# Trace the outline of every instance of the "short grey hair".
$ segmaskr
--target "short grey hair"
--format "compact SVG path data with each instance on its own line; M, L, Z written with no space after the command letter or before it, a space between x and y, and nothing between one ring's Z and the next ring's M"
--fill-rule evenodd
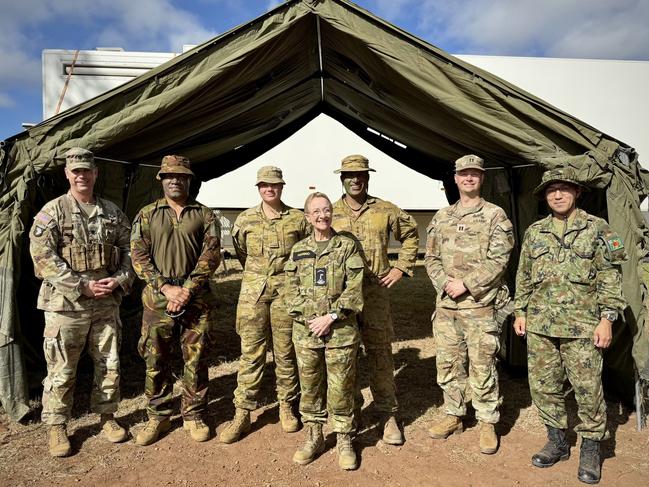
M312 200L316 198L321 198L326 199L329 205L329 208L333 210L333 206L331 201L329 197L324 193L320 192L315 192L310 194L309 194L306 199L304 205L304 211L305 213L309 213L309 204L310 206Z

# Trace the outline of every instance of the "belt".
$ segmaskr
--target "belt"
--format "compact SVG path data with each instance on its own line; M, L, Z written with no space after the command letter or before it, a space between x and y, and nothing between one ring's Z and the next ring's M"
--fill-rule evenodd
M177 286L183 286L186 280L185 278L172 278L162 277L165 281L165 283L170 285Z

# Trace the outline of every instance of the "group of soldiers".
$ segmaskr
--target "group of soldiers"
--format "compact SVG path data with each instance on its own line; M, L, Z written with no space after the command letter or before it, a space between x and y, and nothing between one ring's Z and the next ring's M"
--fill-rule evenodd
M382 441L393 446L405 443L399 420L392 351L394 335L388 289L414 271L419 241L416 220L395 205L368 194L371 167L364 155L345 156L338 170L345 194L333 203L322 192L308 196L304 212L286 206L281 199L285 183L281 169L269 165L258 170L256 184L262 202L240 214L232 227L232 239L243 273L235 324L242 346L234 398L235 416L219 434L221 443L234 443L251 430L251 412L255 411L269 343L273 351L280 422L284 432L293 433L305 425L305 440L292 457L297 464L309 464L325 449L322 428L328 417L338 438L339 467L348 470L358 468L352 438L360 422L363 398L356 372L360 359L366 362L373 401L381 416ZM172 155L163 157L158 176L165 196L140 210L132 225L116 205L93 194L98 171L92 152L77 147L66 152L65 174L70 186L68 193L46 204L36 216L29 238L36 275L43 280L37 306L45 312L44 348L48 372L44 385L42 421L48 425L49 452L56 457L72 453L65 426L70 416L78 359L85 347L95 363L91 411L101 414L101 428L108 441L125 442L129 433L114 418L119 399L120 302L136 275L144 281L142 327L138 350L146 364L145 393L149 420L134 438L138 445L154 444L171 426L173 382L170 360L179 343L184 364L181 382L181 412L184 430L197 442L210 439L210 427L205 423L208 383L206 352L209 342L209 280L220 263L220 225L213 212L188 195L192 174L188 158ZM624 306L619 265L626 257L623 243L604 221L577 208L577 198L585 190L569 167L545 172L535 193L548 204L551 214L529 227L522 243L514 305L516 334L527 338L529 379L532 398L548 430L548 443L531 459L534 465L545 468L569 457L564 386L567 377L576 394L582 441L578 478L586 483L598 483L601 474L600 441L606 437L606 414L601 382L602 352L610 343L613 323ZM480 197L486 169L480 156L466 155L455 162L455 180L460 196L458 202L437 212L427 229L425 266L437 295L432 327L437 349L437 382L443 390L445 418L430 427L430 437L440 439L462 432L469 399L479 422L479 449L487 455L497 452L500 397L496 365L501 329L496 314L509 297L503 278L514 243L513 226L502 209ZM401 243L396 263L387 259L390 236Z

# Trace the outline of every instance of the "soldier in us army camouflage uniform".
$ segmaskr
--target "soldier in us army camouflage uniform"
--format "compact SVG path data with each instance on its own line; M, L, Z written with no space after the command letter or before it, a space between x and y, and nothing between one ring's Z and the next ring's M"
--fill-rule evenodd
M490 455L497 451L498 441L494 427L499 420L499 390L495 359L499 349L500 330L495 315L494 303L514 244L512 225L501 208L482 199L480 191L484 177L483 159L474 155L466 155L457 160L455 166L455 181L461 197L458 202L437 212L427 228L428 233L425 262L428 274L437 293L436 308L433 318L433 329L437 351L437 381L444 393L444 405L447 416L430 428L429 433L432 438L444 438L463 429L462 418L466 413L465 392L468 378L473 406L480 424L480 451Z
M329 414L333 430L337 435L339 466L347 471L357 468L356 456L352 444L354 393L360 335L355 316L363 307L362 291L364 264L354 240L348 236L336 233L332 228L332 206L328 197L322 193L312 193L305 202L305 214L313 229L313 234L295 245L285 267L287 282L288 311L294 317L293 336L298 362L301 388L300 411L306 430L306 441L296 452L292 460L301 465L310 463L324 448L323 426Z
M188 158L176 155L168 155L163 158L157 177L162 183L164 197L142 208L134 220L131 241L133 265L137 275L147 284L142 293L143 314L141 338L137 347L146 364L145 392L149 420L136 437L136 444L143 446L156 442L162 432L169 430L173 396L172 357L179 340L184 364L181 385L181 412L185 429L194 441L207 441L211 434L204 420L208 389L208 369L206 360L210 328L209 314L210 310L209 280L220 262L220 224L212 211L189 196L190 181L193 176Z
M119 356L121 329L119 307L123 295L130 291L133 278L130 262L129 236L130 225L125 215L114 203L94 195L94 186L98 173L92 152L81 148L72 148L66 154L65 174L70 186L68 193L47 203L36 216L30 234L30 248L36 276L43 279L37 305L45 314L44 349L48 372L44 382L42 420L49 425L49 448L51 455L58 457L67 456L71 451L66 429L72 406L78 361L85 347L94 361L94 383L91 398L91 410L101 414L102 431L111 442L121 442L127 438L127 431L115 421L113 415L118 406L120 369Z
M418 237L417 224L412 217L391 203L369 195L368 190L370 168L368 159L361 155L349 155L342 160L340 168L334 172L339 173L346 194L333 205L333 226L337 232L348 232L354 236L359 244L365 265L365 272L363 288L364 310L357 316L369 371L370 388L376 408L383 413L383 441L388 444L399 445L405 442L396 419L398 408L394 375L394 365L391 345L394 337L388 289L400 280L404 274L411 276L418 249ZM396 263L392 268L388 259L388 248L391 235L402 244ZM355 415L358 422L363 400L359 384L356 392Z
M582 438L578 478L585 483L597 483L601 475L600 441L606 437L606 410L601 381L602 351L611 344L613 323L626 304L622 294L620 264L627 259L623 243L603 219L591 215L576 207L576 200L584 189L570 167L545 172L534 193L545 199L552 213L527 229L521 250L515 299L515 332L522 337L527 333L529 382L532 399L548 431L548 442L531 460L536 467L548 467L570 455L565 433L567 422L564 386L566 377L572 386L578 406L578 415L581 421L576 430Z
M237 218L232 229L232 237L237 255L244 269L237 311L236 328L241 340L241 355L237 379L238 385L234 393L235 418L219 435L220 442L231 443L238 441L243 434L250 430L250 412L257 408L257 398L265 365L269 337L272 341L279 406L280 422L285 433L299 431L299 422L294 410L294 404L299 396L299 386L296 357L291 338L292 318L288 315L284 301L285 276L284 267L294 244L306 236L308 225L301 211L289 207L282 202L281 197L284 183L282 172L278 167L266 166L259 169L256 183L262 203L243 212Z

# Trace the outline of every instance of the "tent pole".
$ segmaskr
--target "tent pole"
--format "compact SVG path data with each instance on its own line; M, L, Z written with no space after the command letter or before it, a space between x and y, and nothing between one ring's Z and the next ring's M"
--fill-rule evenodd
M321 17L317 16L316 17L317 36L318 48L319 62L320 78L321 102L324 102L324 82L323 67L322 44L320 18Z

